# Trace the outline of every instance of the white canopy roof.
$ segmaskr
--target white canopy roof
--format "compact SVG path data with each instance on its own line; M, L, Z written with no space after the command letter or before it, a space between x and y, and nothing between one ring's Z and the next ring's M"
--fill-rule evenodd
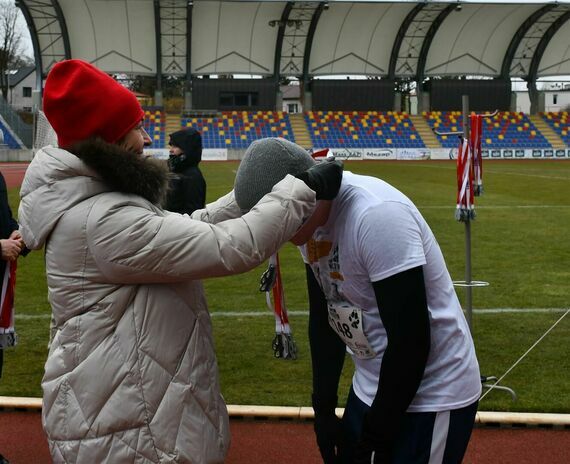
M436 75L479 75L493 77L520 77L530 79L553 75L570 75L570 2L482 1L350 1L330 0L322 2L175 0L19 0L30 30L37 64L45 75L54 63L66 58L80 58L94 63L107 72L158 75L238 74L295 76L303 79L327 75L362 75L396 78L403 77L417 80Z

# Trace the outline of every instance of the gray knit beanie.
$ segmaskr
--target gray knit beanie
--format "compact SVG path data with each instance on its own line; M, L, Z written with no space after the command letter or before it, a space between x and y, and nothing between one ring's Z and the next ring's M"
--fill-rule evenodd
M247 149L238 169L235 180L234 191L236 202L242 211L249 211L263 196L271 191L274 185L283 179L287 174L296 175L307 170L316 163L303 147L282 138L265 138L254 141Z

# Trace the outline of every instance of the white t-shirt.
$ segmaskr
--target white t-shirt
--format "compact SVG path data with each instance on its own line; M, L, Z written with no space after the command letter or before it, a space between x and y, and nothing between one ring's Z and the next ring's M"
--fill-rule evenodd
M304 261L310 265L328 301L343 301L362 309L362 327L367 340L376 355L369 359L361 359L350 351L356 368L353 378L353 387L356 394L366 405L371 405L376 394L382 357L387 345L386 333L380 317L372 283L418 266L423 266L431 333L430 351L423 378L416 395L408 409L409 412L441 411L461 408L474 402L481 394L480 372L471 335L438 244L430 228L417 209L406 196L382 180L345 171L340 191L334 202L327 223L316 230L311 240L300 248Z

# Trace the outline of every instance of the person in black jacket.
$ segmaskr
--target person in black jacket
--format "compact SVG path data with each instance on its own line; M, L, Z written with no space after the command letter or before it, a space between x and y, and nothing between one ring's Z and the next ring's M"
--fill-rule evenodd
M200 133L191 127L170 134L170 154L168 162L170 170L176 175L171 181L170 188L165 208L170 211L189 215L196 210L204 208L206 197L206 182L198 166L201 160L202 152L202 141Z

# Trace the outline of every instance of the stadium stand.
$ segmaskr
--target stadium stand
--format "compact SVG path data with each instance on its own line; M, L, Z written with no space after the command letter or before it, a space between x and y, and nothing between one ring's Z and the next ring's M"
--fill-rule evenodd
M303 113L303 120L307 128L314 149L325 148L426 148L425 143L409 115L403 112L349 111L311 111ZM223 148L246 149L252 141L264 137L281 137L296 142L289 113L273 111L228 111L205 115L196 114L184 116L180 119L180 127L194 127L202 133L204 148ZM547 138L531 120L527 114L506 111L484 119L482 145L484 149L516 148L553 148ZM151 148L166 148L166 115L161 107L145 107L145 128L153 141ZM463 118L460 111L430 111L421 114L431 129L441 132L461 131ZM561 138L566 145L570 145L570 125L568 112L554 113L541 113L541 117ZM436 135L443 148L456 148L457 137L450 135ZM9 138L9 131L5 131L7 143L17 146L17 142Z
M407 113L401 112L354 111L350 112L340 111L309 111L304 114L306 124L313 144L315 148L379 148L383 147L400 148L424 148L425 144L417 132Z
M222 112L216 117L183 117L181 121L182 127L193 127L202 133L203 148L231 148L238 149L247 148L254 140L265 137L281 137L294 142L294 136L288 114L280 111L258 111L254 112L240 111L232 111L228 112Z
M165 148L165 114L163 108L159 107L143 107L145 113L144 126L152 141L150 148Z
M488 149L493 148L497 149L504 148L551 148L551 145L526 114L517 112L506 112L498 112L495 116L484 118L483 123L483 132L482 149ZM431 128L441 132L456 132L462 130L463 119L461 111L432 111L421 113ZM458 143L456 135L437 135L438 139L444 148L455 148Z
M11 131L6 127L2 121L0 121L0 130L2 130L4 142L3 143L9 147L7 148L14 149L19 149L23 148L21 144L15 139Z
M569 114L566 110L561 112L552 112L540 113L540 115L543 119L555 132L563 141L566 146L570 146L570 121Z

